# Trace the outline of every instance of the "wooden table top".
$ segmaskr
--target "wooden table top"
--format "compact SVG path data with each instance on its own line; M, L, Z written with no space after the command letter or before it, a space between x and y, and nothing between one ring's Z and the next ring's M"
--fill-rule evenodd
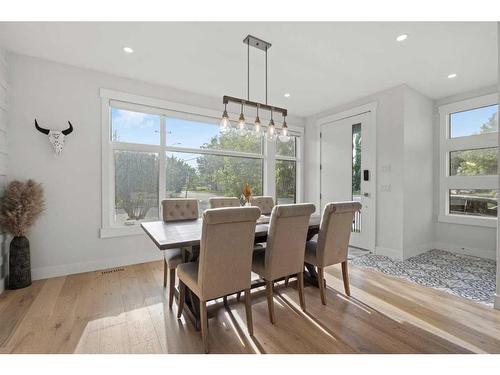
M201 237L202 225L202 219L190 220L166 222L162 221L147 222L141 223L141 227L161 251L162 250L185 247L199 246ZM269 225L270 216L261 216L257 221L255 232L255 239L266 238ZM310 217L309 229L318 230L320 222L320 215L314 214Z

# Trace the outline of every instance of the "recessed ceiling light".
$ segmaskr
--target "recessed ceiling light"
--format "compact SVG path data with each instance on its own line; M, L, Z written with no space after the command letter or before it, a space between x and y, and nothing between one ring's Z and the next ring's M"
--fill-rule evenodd
M284 97L288 98L292 95L290 93L286 93L285 92Z
M134 52L134 50L130 47L123 47L123 51L126 53L130 54Z
M450 79L452 79L456 77L458 75L455 73L451 73L453 74L449 74L448 77Z
M407 39L408 38L408 34L402 34L400 35L395 39L399 42L401 42Z

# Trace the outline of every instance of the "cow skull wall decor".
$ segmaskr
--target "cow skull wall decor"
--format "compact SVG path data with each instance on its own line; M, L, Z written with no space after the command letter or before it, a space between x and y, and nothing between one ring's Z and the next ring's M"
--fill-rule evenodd
M73 131L73 127L70 121L68 121L69 127L63 131L57 130L46 129L39 126L35 118L35 126L37 130L44 134L48 135L49 141L52 145L56 155L60 155L64 147L65 136L69 135Z

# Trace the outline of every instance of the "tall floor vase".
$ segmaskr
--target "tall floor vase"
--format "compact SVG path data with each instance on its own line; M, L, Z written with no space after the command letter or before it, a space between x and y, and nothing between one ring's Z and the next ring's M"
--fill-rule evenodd
M24 236L15 236L10 243L9 260L9 277L8 285L9 289L17 289L24 288L31 285L31 273L29 240Z

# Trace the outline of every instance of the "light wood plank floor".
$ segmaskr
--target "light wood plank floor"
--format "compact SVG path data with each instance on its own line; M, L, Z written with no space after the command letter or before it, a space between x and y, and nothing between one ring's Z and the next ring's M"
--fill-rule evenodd
M290 287L277 286L275 296L276 322L274 326L269 323L265 294L258 290L253 293L254 338L249 337L246 331L244 305L231 297L229 309L218 303L211 306L212 317L209 321L209 340L211 353L429 353L500 352L500 312L448 294L416 285L375 272L351 267L351 298L344 295L339 267L332 267L327 270L327 306L321 305L318 288L306 287L307 312L303 313L299 308L297 291L293 282ZM162 286L162 262L154 262L125 267L122 271L108 273L92 272L37 281L31 287L21 290L4 292L0 297L0 353L202 353L201 337L190 321L176 319L176 304L171 311Z

